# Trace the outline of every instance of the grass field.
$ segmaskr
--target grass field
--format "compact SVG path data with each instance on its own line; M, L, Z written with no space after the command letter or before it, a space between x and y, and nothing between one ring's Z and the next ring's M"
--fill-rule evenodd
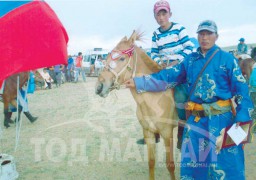
M1 132L0 149L2 153L10 154L15 157L19 179L24 180L54 180L52 179L67 180L120 180L144 180L148 179L148 172L147 153L146 146L136 144L137 140L142 137L142 130L135 115L136 105L128 89L123 89L117 92L104 99L95 95L94 90L96 78L88 78L87 82L69 83L65 83L59 88L54 87L50 90L42 90L36 91L34 95L29 95L29 105L31 113L40 117L35 123L31 124L23 114L22 119L22 123L18 147L16 152L14 151L15 143L15 129L14 125L6 130L1 123ZM246 172L247 180L252 180L256 179L256 143L255 141L245 147L246 161ZM157 146L156 179L169 179L169 175L165 165L165 154L162 140ZM179 161L179 154L177 150L175 156L177 161ZM3 121L3 113L0 113L0 117ZM177 174L179 174L179 168L177 168ZM1 103L0 108L4 108Z

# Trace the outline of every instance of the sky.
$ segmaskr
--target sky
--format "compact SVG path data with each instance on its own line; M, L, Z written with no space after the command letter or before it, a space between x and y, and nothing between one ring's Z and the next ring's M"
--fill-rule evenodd
M90 49L96 48L113 49L118 42L125 36L129 37L135 29L144 32L144 42L136 43L144 48L150 48L152 34L159 26L154 18L153 7L156 0L45 0L55 12L65 27L69 36L68 50L69 54L77 54L78 51L85 52ZM209 19L215 21L218 27L218 31L219 37L216 44L222 47L234 45L238 44L241 37L245 37L245 43L256 43L256 0L169 0L172 13L170 21L178 23L184 26L187 30L189 36L197 38L196 30L199 23L204 20Z

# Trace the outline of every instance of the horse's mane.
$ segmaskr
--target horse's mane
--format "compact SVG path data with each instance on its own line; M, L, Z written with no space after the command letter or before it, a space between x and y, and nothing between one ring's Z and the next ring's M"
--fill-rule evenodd
M137 47L137 53L140 53L140 55L147 67L153 71L153 72L157 72L163 69L162 68L162 67L158 65L160 64L158 64L145 53L141 48ZM140 41L143 42L143 40L144 32L142 32L136 31L136 41Z

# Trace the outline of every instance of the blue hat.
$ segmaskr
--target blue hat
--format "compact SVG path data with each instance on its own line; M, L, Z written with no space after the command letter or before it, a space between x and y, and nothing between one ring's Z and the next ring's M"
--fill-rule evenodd
M215 22L210 20L206 20L202 22L201 22L198 27L197 32L198 33L203 30L205 30L215 33L217 33L217 27Z
M240 38L239 40L240 42L244 42L246 40L244 38Z

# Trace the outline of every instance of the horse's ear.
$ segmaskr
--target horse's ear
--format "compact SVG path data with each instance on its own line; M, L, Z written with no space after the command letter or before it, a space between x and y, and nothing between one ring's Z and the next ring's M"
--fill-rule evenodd
M122 38L121 41L127 41L127 37L126 36Z
M134 30L128 41L132 46L137 39L137 32Z

